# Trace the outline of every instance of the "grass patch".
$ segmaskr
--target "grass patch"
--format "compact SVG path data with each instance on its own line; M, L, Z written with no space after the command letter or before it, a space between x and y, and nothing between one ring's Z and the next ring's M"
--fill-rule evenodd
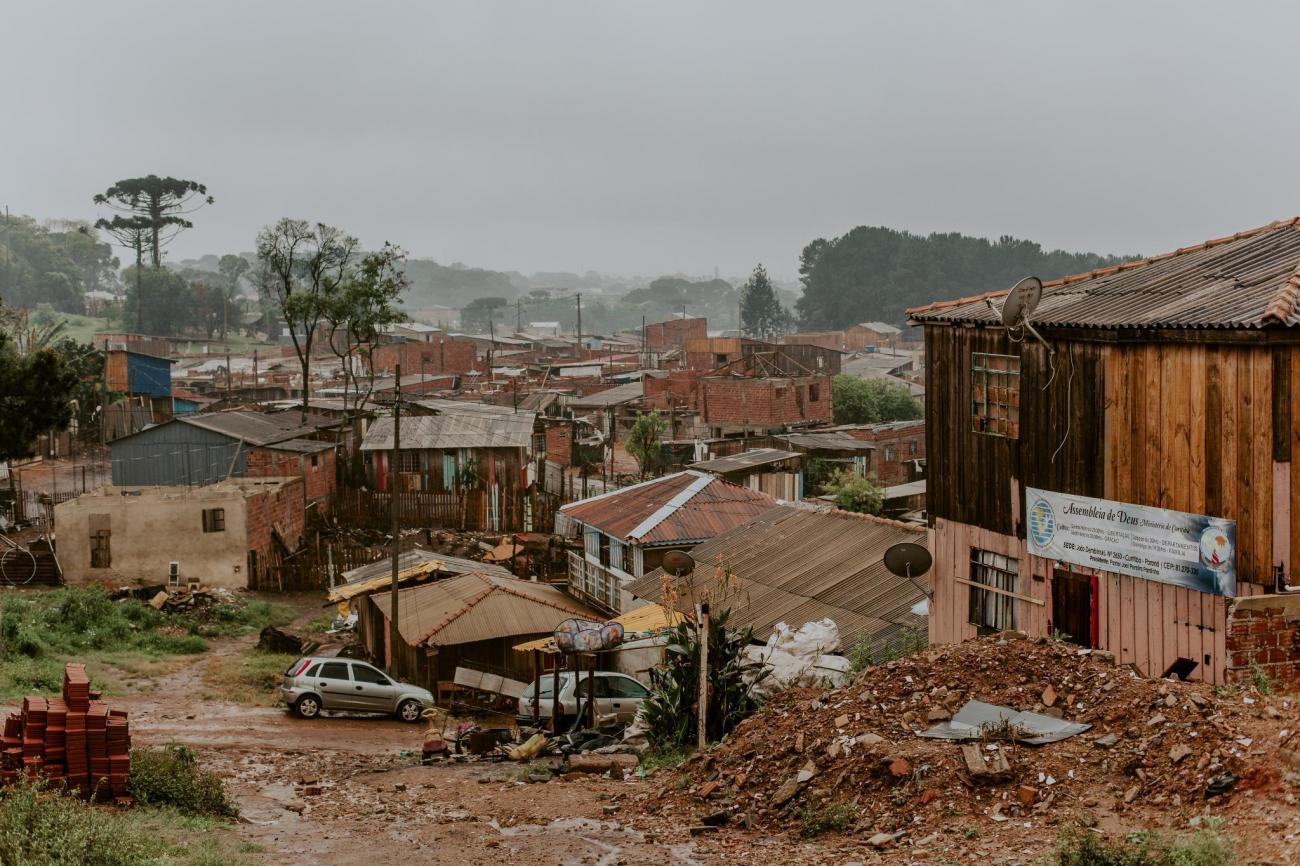
M901 630L894 638L878 641L862 638L851 648L848 654L852 672L856 673L864 669L915 655L928 647L928 634L924 629L908 627Z
M208 662L204 675L204 683L214 694L224 700L248 706L273 706L278 699L275 690L282 681L285 670L297 660L297 655L267 653L252 649L240 654L215 657Z
M857 821L858 811L853 804L841 801L829 801L818 804L810 803L805 804L796 816L802 838L814 838L828 832L842 833L852 828Z
M1212 827L1171 838L1143 831L1128 834L1122 838L1110 839L1086 832L1066 835L1058 844L1051 866L1234 866L1236 859L1229 841Z
M331 607L320 614L308 622L302 628L302 632L310 634L322 634L332 628L337 616L336 610Z
M143 807L128 810L99 808L23 780L0 791L0 864L30 866L67 866L80 863L89 866L156 866L163 863L178 866L253 866L256 848L237 840L223 821L187 816L174 810Z
M640 756L640 769L643 775L659 770L673 769L680 765L690 757L691 751L682 749L654 749Z
M25 694L58 692L61 687L63 662L72 659L91 663L92 687L110 692L120 683L114 678L105 679L103 667L116 668L128 677L159 672L158 662L171 657L200 654L208 649L208 639L230 637L292 621L294 611L286 605L239 598L176 614L163 613L133 598L113 600L99 587L67 587L54 590L8 591L0 594L0 699L11 699Z
M183 815L218 818L230 818L237 816L237 809L226 794L223 780L217 774L202 770L198 765L195 753L188 746L172 743L160 750L146 749L132 749L130 763L130 793L143 805L170 807Z

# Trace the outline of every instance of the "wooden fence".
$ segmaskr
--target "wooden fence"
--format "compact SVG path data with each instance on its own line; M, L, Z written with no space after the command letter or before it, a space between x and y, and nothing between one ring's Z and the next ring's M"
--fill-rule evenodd
M249 573L249 589L266 591L310 591L326 589L330 586L330 572L333 571L335 584L341 582L343 572L375 562L391 555L391 547L385 544L367 546L316 536L316 540L291 554L278 553ZM403 540L402 550L410 549L414 544L414 540Z

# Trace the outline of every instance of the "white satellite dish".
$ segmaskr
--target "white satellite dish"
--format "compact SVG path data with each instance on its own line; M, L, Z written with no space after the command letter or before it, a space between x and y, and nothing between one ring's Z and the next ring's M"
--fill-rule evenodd
M1041 279L1033 276L1023 278L1009 290L1000 312L1002 323L1009 329L1022 327L1035 337L1051 354L1055 351L1034 328L1028 319L1041 299L1043 286Z
M1001 310L1001 320L1006 327L1017 327L1028 322L1029 316L1036 307L1041 297L1043 285L1039 278L1031 276L1021 280L1009 291Z

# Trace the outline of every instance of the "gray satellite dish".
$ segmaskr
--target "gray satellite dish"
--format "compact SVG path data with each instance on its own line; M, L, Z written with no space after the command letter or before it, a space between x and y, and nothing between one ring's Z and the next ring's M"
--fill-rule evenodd
M883 561L887 569L896 576L908 578L925 574L932 567L932 556L926 547L910 542L902 542L890 546L883 555Z
M1039 278L1031 276L1019 281L1009 292L1001 309L1001 319L1003 324L1009 328L1026 324L1030 315L1036 307L1041 297L1043 285Z
M693 571L694 565L694 560L687 554L681 551L674 550L665 554L662 561L662 566L665 571L675 575L679 575Z

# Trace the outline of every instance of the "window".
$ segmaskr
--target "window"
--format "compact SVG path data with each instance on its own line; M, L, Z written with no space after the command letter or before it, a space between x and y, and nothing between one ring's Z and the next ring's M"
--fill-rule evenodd
M225 530L225 523L224 508L211 508L202 510L202 529L204 533L221 532Z
M318 464L318 455L311 455L311 466L315 468Z
M111 548L110 541L112 533L108 530L99 530L91 533L90 540L90 568L111 568Z
M811 402L816 402L820 400L820 386L817 384L813 384L809 386L808 397Z
M317 676L321 666L321 663L316 663L310 666L310 668L302 675L309 678Z
M382 673L367 665L356 664L352 665L353 679L358 682L381 685L391 685L390 680Z
M969 587L969 622L981 628L998 631L1016 628L1015 599L1011 594L1017 591L1018 563L1016 559L980 549L971 548L970 583L980 585Z
M715 363L720 364L724 364L727 362L728 358L727 354L723 353L715 354Z
M909 456L915 456L918 452L918 441L915 439L910 439L908 442L908 452Z
M343 680L349 680L350 676L348 672L349 665L343 662L329 662L322 664L319 676L324 679Z
M641 683L626 677L607 677L610 697L637 698L644 698L648 696L649 692Z
M420 472L421 454L418 450L406 450L404 449L398 452L398 461L399 472L406 473L416 473Z
M893 444L884 445L883 456L883 460L886 464L894 461L895 457L895 449Z
M972 419L973 431L1012 438L1018 438L1019 410L1020 358L1016 356L972 352L971 371L972 395Z

